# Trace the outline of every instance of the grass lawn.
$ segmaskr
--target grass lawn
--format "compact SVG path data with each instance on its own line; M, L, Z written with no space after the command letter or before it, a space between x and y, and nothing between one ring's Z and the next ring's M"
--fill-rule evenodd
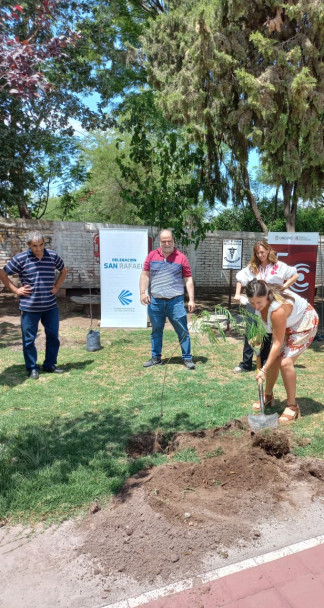
M64 329L64 336L71 346L61 347L59 361L67 371L62 375L42 374L38 381L27 379L21 350L12 350L1 342L0 385L0 521L21 522L57 521L84 512L95 498L103 506L121 486L126 478L146 465L164 463L168 457L160 454L134 460L127 457L126 448L129 437L142 431L159 429L170 437L177 431L185 431L222 425L231 419L245 416L251 412L251 403L257 399L257 389L253 373L234 375L231 371L241 358L243 341L220 342L215 346L193 339L193 351L198 365L192 373L182 366L173 330L165 330L164 358L173 355L168 365L145 369L141 365L150 355L150 330L117 330L101 329L101 350L90 354L85 348L86 334L84 329ZM323 343L317 342L301 356L297 364L298 386L298 400L304 417L293 426L294 432L311 440L307 446L298 448L298 454L324 458ZM279 412L283 409L285 392L280 379L275 392ZM161 399L164 380L163 404ZM42 352L38 361L44 360Z

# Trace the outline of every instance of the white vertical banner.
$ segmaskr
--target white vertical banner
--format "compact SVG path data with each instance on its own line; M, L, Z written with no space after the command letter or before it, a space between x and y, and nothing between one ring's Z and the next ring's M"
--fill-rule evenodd
M100 271L101 293L101 327L117 327L132 328L147 327L147 307L142 305L140 301L139 284L139 279L148 250L148 231L144 229L133 230L103 229L100 233Z

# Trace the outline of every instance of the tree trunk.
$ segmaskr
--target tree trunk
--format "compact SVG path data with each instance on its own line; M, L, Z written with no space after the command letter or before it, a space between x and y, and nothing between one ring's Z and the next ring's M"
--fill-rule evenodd
M29 211L25 202L23 201L18 203L19 215L20 218L28 219L32 219L31 215Z
M286 228L287 232L295 232L296 215L297 207L297 198L296 194L297 188L297 182L289 183L284 180L282 184L283 197L284 209L284 215L286 223Z
M20 218L28 219L32 219L25 200L25 192L23 184L23 179L22 175L23 171L23 167L20 165L19 167L14 169L11 173L11 178L12 188L17 207L18 207L19 215Z
M268 229L266 225L263 221L260 214L256 201L250 186L250 181L248 171L245 163L241 163L242 168L243 178L246 196L251 208L257 222L260 227L261 231L266 234L268 233Z

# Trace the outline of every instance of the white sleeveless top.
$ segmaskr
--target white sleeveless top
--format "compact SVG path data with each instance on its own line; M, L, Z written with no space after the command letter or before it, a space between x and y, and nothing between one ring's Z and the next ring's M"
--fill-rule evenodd
M287 319L287 327L291 327L300 321L303 317L306 309L308 305L308 301L297 294L289 290L285 290L283 293L290 295L294 298L294 301L288 299L287 302L293 305L292 311ZM283 303L273 300L270 305L268 311L267 320L266 322L262 319L260 310L254 312L260 317L266 328L268 333L272 333L272 328L271 315L273 311L278 309Z

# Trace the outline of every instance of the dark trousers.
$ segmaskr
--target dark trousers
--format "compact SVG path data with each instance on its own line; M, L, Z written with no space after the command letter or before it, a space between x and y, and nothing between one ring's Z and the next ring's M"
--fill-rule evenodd
M246 370L251 371L254 352L252 348L248 342L247 337L245 336L243 352L243 357L241 363L238 365L242 368ZM261 360L261 366L263 366L268 358L272 342L272 334L266 334L263 340L262 346L260 354Z
M243 352L243 358L239 366L240 367L248 371L251 371L254 352L252 348L248 342L247 337L245 336ZM270 350L272 341L272 334L266 334L266 336L264 337L260 353L261 361L261 365L263 366L267 359L269 355ZM246 307L247 312L255 314L255 309L248 303Z
M46 348L44 364L44 368L49 368L57 363L57 356L60 344L58 336L59 326L59 316L58 307L42 312L30 312L22 311L21 316L21 326L23 342L23 352L27 371L40 368L37 364L37 351L35 345L35 340L37 335L39 320L44 327L46 338Z

